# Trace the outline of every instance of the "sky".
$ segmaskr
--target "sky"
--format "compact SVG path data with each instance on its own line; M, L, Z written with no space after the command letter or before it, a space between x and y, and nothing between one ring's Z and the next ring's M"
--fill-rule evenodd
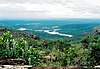
M59 19L74 18L100 18L100 0L0 0L0 19Z

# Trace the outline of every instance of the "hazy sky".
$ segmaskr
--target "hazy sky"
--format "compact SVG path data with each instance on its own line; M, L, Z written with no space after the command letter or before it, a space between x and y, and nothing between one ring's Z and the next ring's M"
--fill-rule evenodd
M56 19L61 18L59 19L64 18L100 18L100 0L0 0L0 19Z

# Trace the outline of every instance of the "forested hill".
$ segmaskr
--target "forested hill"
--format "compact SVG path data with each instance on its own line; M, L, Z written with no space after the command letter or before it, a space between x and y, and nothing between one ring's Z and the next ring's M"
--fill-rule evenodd
M30 33L23 32L18 30L13 29L1 26L0 27L0 35L4 34L2 33L9 31L15 38L19 37L17 38L22 37L31 38L35 39L39 39L39 37L37 35Z
M13 63L8 62L8 61L3 62L4 60L11 59L15 60L19 60L19 58L25 61L25 62L21 63L24 64L35 66L91 66L100 65L100 27L96 27L92 33L81 37L76 37L78 41L78 43L76 42L73 43L72 41L76 41L76 39L74 40L69 39L55 40L50 40L42 39L37 36L33 34L23 32L3 27L0 27L0 59L0 65L2 65L7 64L5 65L12 64L19 64L19 62L13 62L10 60L8 60L12 62Z
M32 33L29 33L22 31L14 29L8 27L0 26L0 34L1 36L4 32L8 32L9 30L10 34L12 34L14 38L19 38L23 37L33 39L40 39L44 40L46 39L44 38L40 38L40 36L38 36ZM77 38L77 36L70 38L68 38L66 37L67 40L71 40L73 42L77 42L80 38L89 34L91 33L86 33L88 34L79 35ZM50 40L49 38L45 40ZM54 39L55 40L60 40L58 39ZM52 40L53 40L53 39L52 39Z
M2 26L0 26L0 34L1 36L4 32L8 32L9 31L11 35L12 33L13 37L18 38L23 37L33 39L40 39L45 40L44 38L40 38L40 36L38 36L32 33L25 32L18 30L6 27ZM79 39L80 41L83 37L91 35L100 34L100 26L97 26L96 28L95 26L92 32L90 32L83 34L75 36L71 38L67 38L65 39L69 40L74 43L77 42L75 43L79 42ZM58 40L60 39L56 39L54 40ZM49 40L49 39L45 39L47 40ZM52 40L53 40L53 39L52 38Z

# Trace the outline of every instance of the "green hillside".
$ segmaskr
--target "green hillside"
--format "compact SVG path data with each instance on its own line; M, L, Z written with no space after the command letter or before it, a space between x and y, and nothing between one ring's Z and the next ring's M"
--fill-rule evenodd
M11 59L20 59L18 58L25 60L24 64L36 66L78 66L89 66L100 65L100 59L99 61L100 55L100 27L96 27L92 33L87 35L81 36L75 38L75 37L71 39L54 40L52 40L42 39L35 35L30 33L26 33L24 32L18 31L3 27L0 27L0 47L0 60ZM7 63L0 63L1 64L7 64Z

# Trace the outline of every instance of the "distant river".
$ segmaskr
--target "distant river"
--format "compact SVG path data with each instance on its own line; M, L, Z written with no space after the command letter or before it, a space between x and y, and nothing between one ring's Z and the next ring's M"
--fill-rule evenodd
M88 32L91 32L93 29L95 27L99 25L100 25L100 19L67 19L65 20L1 20L0 23L1 26L4 26L18 30L20 30L26 32L30 32L39 36L43 38L50 39L58 39L69 38L79 35L84 34Z

